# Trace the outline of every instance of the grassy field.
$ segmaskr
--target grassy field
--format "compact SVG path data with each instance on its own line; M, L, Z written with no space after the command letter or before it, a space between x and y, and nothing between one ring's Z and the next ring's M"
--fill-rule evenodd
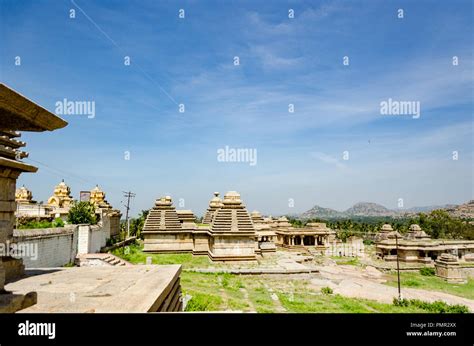
M338 265L356 265L354 266L360 265L359 259L356 257L353 258L347 257L331 256L330 258L334 260Z
M133 244L125 247L125 252L120 248L113 250L112 253L134 264L145 264L147 256L152 258L152 264L166 265L167 264L182 264L184 268L205 268L212 264L207 256L194 256L190 253L176 254L151 254L142 252L142 247L136 244Z
M401 272L400 276L401 278L401 285L402 287L418 288L428 290L443 292L470 299L474 299L474 279L469 279L467 284L454 284L448 283L441 279L435 276L424 276L417 272ZM390 275L390 279L387 281L387 285L393 286L397 286L397 277L396 273Z
M270 313L280 312L301 313L404 313L427 312L418 307L412 306L397 306L364 299L349 298L332 294L325 294L309 287L309 281L304 279L296 279L290 276L255 275L249 276L224 273L200 273L189 271L183 271L181 275L181 283L183 296L192 296L187 305L187 311L223 311L227 310L249 312ZM186 269L205 268L211 266L215 268L225 267L225 264L214 264L205 256L195 257L191 254L153 254L143 253L140 244L129 245L125 252L120 248L113 251L114 254L134 264L145 264L147 257L152 257L152 264L181 264ZM418 273L402 273L402 286L437 290L474 299L474 284L472 280L465 286L448 284L433 276L423 276ZM357 259L340 258L335 257L337 264L361 265ZM387 283L391 285L396 285L396 275Z
M246 312L255 311L262 313L286 312L295 313L403 313L426 312L421 309L413 307L398 307L391 304L385 304L363 299L346 298L339 295L325 294L307 288L307 283L302 280L296 280L258 276L243 276L228 274L207 274L187 272L183 272L181 278L183 294L193 296L188 304L187 311L214 311L237 310Z

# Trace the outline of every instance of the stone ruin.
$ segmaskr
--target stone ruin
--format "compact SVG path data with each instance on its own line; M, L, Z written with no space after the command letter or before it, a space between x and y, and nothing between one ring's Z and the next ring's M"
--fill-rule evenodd
M435 266L436 276L440 277L449 283L460 283L462 284L467 283L467 280L460 265L458 258L454 255L446 253L440 255L435 262Z
M209 208L207 210L202 222L204 224L211 224L214 216L217 210L223 206L221 198L219 196L219 192L214 192L214 197L210 200L209 204Z
M211 223L197 226L195 215L189 210L176 210L172 203L171 197L168 196L158 199L147 217L143 230L145 252L162 253L167 253L189 252L195 255L207 255L211 260L218 261L256 260L256 255L261 254L262 250L259 243L270 243L271 232L269 225L256 227L263 232L259 235L249 214L242 202L238 193L234 191L230 191L225 194L223 201L219 197L219 193L215 193L209 204L204 220ZM272 252L271 244L265 244L263 252Z

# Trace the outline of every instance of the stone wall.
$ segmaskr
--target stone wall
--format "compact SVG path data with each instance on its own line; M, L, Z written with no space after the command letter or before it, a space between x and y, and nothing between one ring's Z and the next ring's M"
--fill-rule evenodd
M14 230L14 242L24 250L21 257L26 268L39 268L58 267L63 266L74 261L77 251L77 226L68 226L61 228L31 229L18 230Z
M177 232L166 231L162 232L148 232L145 240L144 247L144 251L155 252L192 252L194 246L193 241L193 237L192 232Z
M106 245L106 241L109 236L108 229L102 228L96 225L93 226L89 225L78 225L78 254L95 253L100 252L100 249Z
M13 241L22 251L21 257L26 268L41 268L60 267L73 262L75 258L78 254L100 252L100 249L105 246L108 235L108 230L95 225L67 225L61 228L32 229L14 230L14 236Z
M120 220L121 214L117 212L110 212L106 210L107 211L102 211L100 215L100 220L99 224L108 232L108 237L115 237L119 235L120 233Z

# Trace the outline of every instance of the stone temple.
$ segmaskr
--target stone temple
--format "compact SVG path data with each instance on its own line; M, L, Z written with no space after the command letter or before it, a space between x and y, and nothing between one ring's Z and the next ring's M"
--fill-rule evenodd
M16 182L20 174L26 172L36 172L37 168L20 160L28 155L19 149L26 144L17 139L21 135L18 131L32 131L36 132L51 131L65 127L68 123L0 82L0 273L0 313L27 312L31 313L60 312L86 313L135 312L182 311L182 306L179 276L181 272L181 265L158 266L154 265L132 266L114 266L59 268L37 268L25 271L22 259L10 256L6 250L19 240L13 236L16 205L15 198L26 204L34 204L30 193L21 188L15 196ZM56 206L65 207L69 201L70 191L65 184L58 184L54 196L63 197L63 201L56 199L50 201ZM97 208L105 207L104 201L105 195L96 190ZM3 326L0 322L0 331Z
M397 240L398 242L398 258L400 262L430 264L434 263L444 254L453 254L462 263L474 261L472 254L474 253L474 240L452 239L433 239L422 230L419 225L415 224L411 225L407 234L402 235L392 229L391 225L384 224L375 239L376 253L377 257L386 261L397 261Z
M215 261L243 261L256 260L257 256L262 252L259 246L260 243L269 243L270 233L259 236L255 226L249 214L238 193L234 191L230 191L225 194L223 201L219 197L219 193L215 193L209 204L209 207L204 218L205 224L197 226L194 214L190 210L180 211L175 209L169 196L163 197L157 200L154 207L150 210L143 229L144 243L144 251L158 253L170 253L188 252L197 255L205 255ZM264 252L272 252L272 244L266 244ZM266 232L271 227L263 227Z
M209 250L209 257L214 260L256 260L255 247L255 240L256 234L255 229L249 214L242 202L238 193L234 191L226 192L221 207L215 212L210 229Z
M172 252L192 252L193 246L192 228L186 229L190 223L181 223L177 211L173 205L170 195L156 200L155 205L150 211L148 215L143 228L144 242L144 251L161 253Z
M36 132L51 131L67 126L66 122L3 84L0 84L0 244L3 249L9 248L13 239L13 228L15 217L16 204L15 200L16 182L21 173L28 172L36 172L37 168L20 161L29 155L20 149L27 144L17 139L21 134L17 131L32 131ZM22 261L2 253L0 257L0 312L13 312L23 309L36 303L36 295L34 291L23 294L13 294L4 289L5 283L22 274L24 269ZM23 191L22 201L27 202L30 196Z

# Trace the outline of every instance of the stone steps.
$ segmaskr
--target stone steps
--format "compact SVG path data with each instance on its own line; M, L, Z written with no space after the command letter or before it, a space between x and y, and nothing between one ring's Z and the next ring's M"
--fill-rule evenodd
M112 254L108 253L97 253L95 254L83 254L78 256L76 262L80 266L98 266L102 265L119 266L128 266L132 265L132 264Z

